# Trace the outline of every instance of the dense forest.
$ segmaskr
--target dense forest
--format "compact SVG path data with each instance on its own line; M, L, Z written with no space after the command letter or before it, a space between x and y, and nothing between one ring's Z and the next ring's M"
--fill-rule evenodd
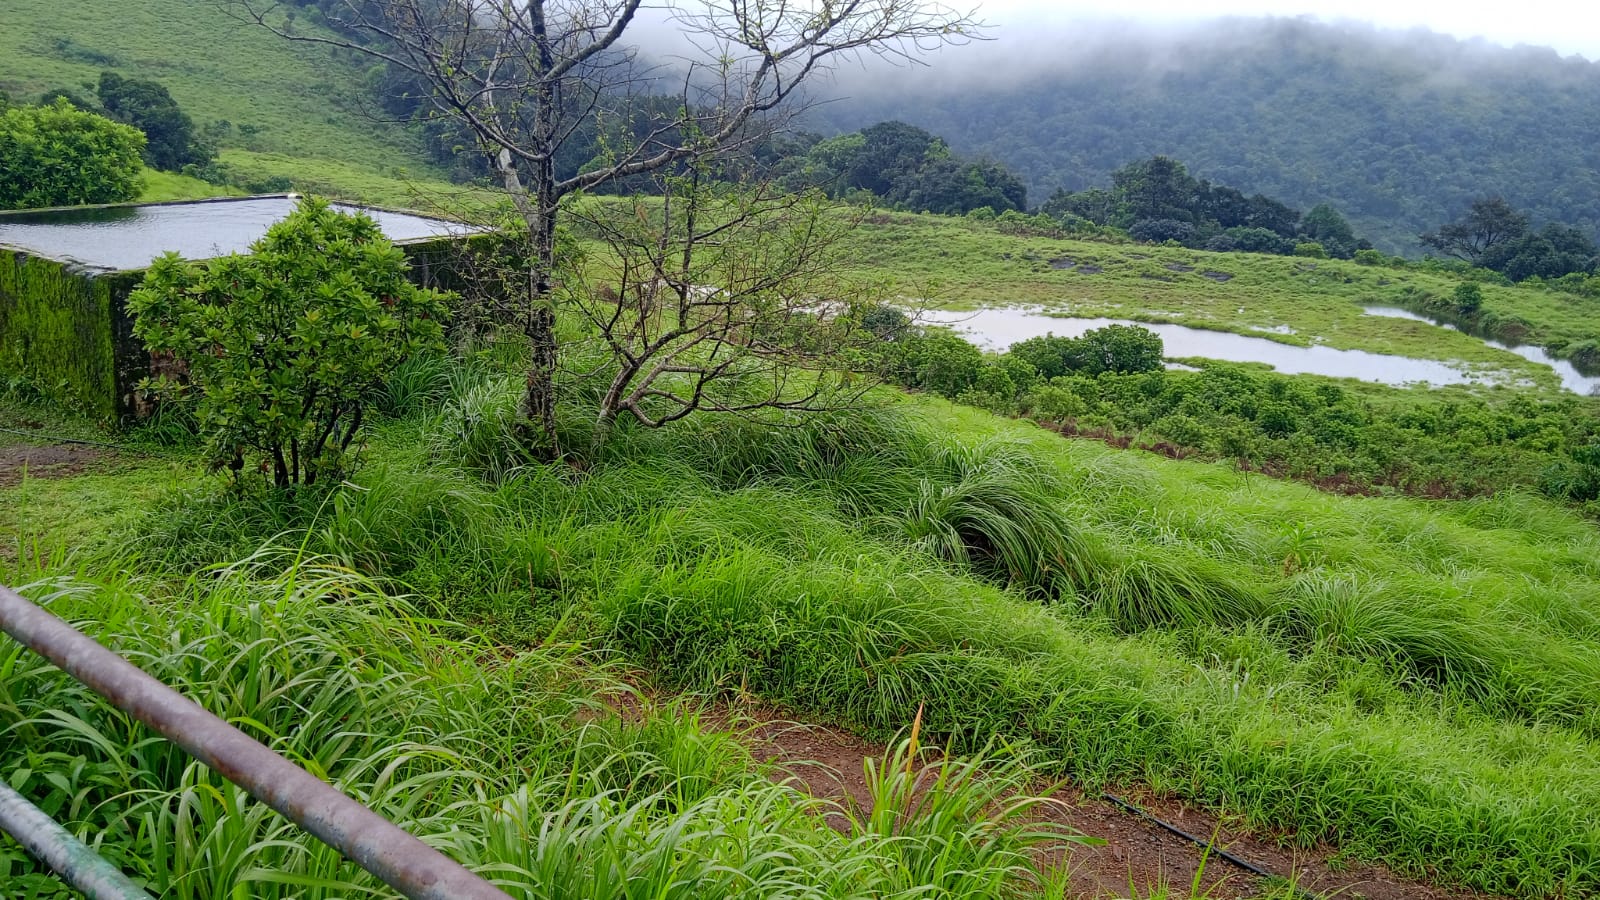
M810 128L840 134L883 120L900 120L941 135L956 153L1000 161L1022 178L1032 198L1110 184L1109 173L1135 159L1164 154L1186 162L1195 176L1275 198L1304 209L1331 202L1383 251L1416 255L1425 252L1416 235L1461 215L1475 198L1497 194L1531 215L1536 226L1558 221L1594 234L1600 222L1600 66L1545 49L1502 49L1423 32L1391 33L1353 25L1331 26L1297 19L1221 22L1187 31L1063 39L1030 55L1026 35L1001 32L990 46L970 48L934 71L892 70L841 76L837 91L850 97L812 110Z

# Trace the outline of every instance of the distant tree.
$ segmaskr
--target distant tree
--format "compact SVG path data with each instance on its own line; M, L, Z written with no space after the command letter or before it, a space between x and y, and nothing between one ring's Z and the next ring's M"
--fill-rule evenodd
M896 180L888 198L909 209L947 215L961 215L984 206L1000 212L1024 209L1026 202L1025 188L1016 176L997 164L985 162L964 162L948 157L930 161L919 169Z
M1129 164L1112 173L1113 189L1118 196L1127 223L1148 219L1171 219L1193 223L1196 219L1196 209L1199 199L1199 183L1190 176L1182 163L1165 156L1157 156Z
M1111 191L1100 188L1092 188L1085 191L1073 193L1058 189L1041 207L1041 211L1054 218L1061 219L1067 216L1075 216L1101 226L1112 224L1120 209L1116 195Z
M1489 197L1473 201L1468 212L1460 219L1440 226L1436 231L1422 233L1418 237L1424 245L1447 255L1476 265L1484 255L1498 246L1516 240L1528 232L1528 218L1500 197Z
M71 204L119 202L136 198L142 189L140 154L146 139L138 130L78 109L63 99L47 107L15 106L0 112L0 208L36 208Z
M157 260L128 301L134 332L152 350L172 353L186 361L199 396L197 410L212 469L229 468L237 478L246 472L246 453L260 453L277 489L335 478L348 469L348 452L362 425L364 409L391 368L418 351L443 349L442 322L447 312L447 296L414 286L406 277L407 262L368 216L337 213L324 202L308 200L253 245L252 252L194 264L170 253Z
M1248 252L1283 255L1291 255L1294 251L1295 243L1291 238L1285 237L1269 229L1258 227L1238 227L1228 229L1223 235L1232 243L1229 248L1241 252Z
M101 72L97 91L101 104L109 116L137 128L146 135L145 162L153 168L175 172L187 164L203 165L213 158L213 152L198 140L192 119L181 110L164 85L154 81L122 78L115 72Z
M1298 211L1285 204L1261 194L1250 197L1248 214L1244 223L1246 227L1266 229L1284 237L1293 237L1297 232L1300 215Z
M1247 226L1251 221L1252 206L1250 201L1242 192L1230 187L1212 184L1202 179L1198 185L1197 197L1198 201L1197 212L1202 219L1214 222L1223 229Z
M37 105L42 106L53 105L57 99L65 99L75 107L81 110L100 113L99 104L69 89L59 88L43 93Z
M1580 231L1566 226L1551 224L1536 232L1528 232L1512 240L1497 245L1479 257L1476 264L1501 273L1514 282L1532 278L1553 279L1576 273L1587 274L1595 271L1597 250L1595 243Z
M1195 237L1196 231L1195 226L1188 222L1165 218L1142 219L1133 223L1129 230L1129 235L1139 241L1151 243L1163 243L1167 241L1176 241L1180 243L1187 243Z
M860 131L861 143L845 171L847 182L850 187L867 190L881 197L889 196L896 180L914 174L926 164L949 156L949 149L942 140L922 129L895 120L876 124Z
M1353 257L1356 251L1370 248L1370 244L1356 236L1348 221L1332 206L1324 203L1316 206L1304 214L1299 225L1300 236L1304 239L1320 243L1331 257L1347 259Z
M792 157L780 164L779 179L793 190L820 188L837 197L855 188L848 176L865 145L865 139L860 131L819 141L808 149L803 155Z

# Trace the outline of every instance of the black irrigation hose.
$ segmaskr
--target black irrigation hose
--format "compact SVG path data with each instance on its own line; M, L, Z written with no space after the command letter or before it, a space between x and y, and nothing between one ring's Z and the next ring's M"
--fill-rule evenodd
M1212 841L1194 836L1164 821L1110 793L1103 793L1102 798L1109 801L1131 813L1152 822L1171 833L1186 839L1199 846L1204 847L1221 858L1239 867L1262 877L1274 877L1272 873L1218 847Z

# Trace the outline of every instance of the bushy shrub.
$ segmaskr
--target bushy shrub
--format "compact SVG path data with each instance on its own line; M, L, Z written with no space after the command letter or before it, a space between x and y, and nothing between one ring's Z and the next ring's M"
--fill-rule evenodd
M1317 242L1312 241L1310 242L1301 242L1294 245L1293 256L1316 259L1327 259L1328 255L1323 245Z
M1072 359L1074 371L1090 374L1113 373L1123 374L1156 371L1163 369L1164 346L1160 337L1147 329L1137 326L1113 324L1102 328L1090 330L1077 339Z
M1160 337L1147 329L1136 326L1111 325L1089 331L1077 338L1060 337L1050 334L1025 340L1013 345L1007 354L1027 363L1046 381L1069 373L1099 374L1104 372L1125 373L1154 371L1162 369L1164 348Z
M1129 233L1135 240L1148 243L1162 243L1172 240L1182 244L1194 239L1195 227L1189 223L1173 219L1140 219L1129 228Z
M1279 255L1289 255L1293 253L1295 245L1294 241L1266 228L1241 226L1227 229L1223 234L1231 244L1231 249L1239 251Z
M32 208L91 203L113 203L135 199L143 188L141 153L145 145L145 136L133 128L78 109L65 100L57 100L53 105L36 107L16 106L0 111L0 208Z
M337 213L324 201L308 200L253 245L251 255L232 255L203 263L190 263L171 253L154 262L143 284L128 299L135 334L155 352L171 353L185 362L198 394L197 415L213 469L227 467L237 477L245 471L247 451L265 457L260 466L279 489L341 476L347 468L347 455L362 424L365 405L379 395L384 377L404 360L420 352L444 349L442 323L448 308L445 294L418 288L406 279L407 262L368 216Z

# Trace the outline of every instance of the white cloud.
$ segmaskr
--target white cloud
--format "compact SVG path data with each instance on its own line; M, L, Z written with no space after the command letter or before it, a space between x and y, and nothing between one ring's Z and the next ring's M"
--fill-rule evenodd
M1079 19L1133 19L1149 23L1183 23L1223 16L1315 16L1328 19L1370 22L1381 27L1403 29L1421 27L1463 38L1481 37L1494 43L1551 46L1564 55L1580 54L1592 60L1600 60L1600 4L1570 0L1521 0L1515 4L1460 2L1406 2L1375 0L1343 0L1330 16L1327 3L1270 2L1266 0L1139 0L1138 4L1113 0L978 0L981 16L996 26L994 38L1003 43L1009 33L1018 33L1044 22L1063 22Z

